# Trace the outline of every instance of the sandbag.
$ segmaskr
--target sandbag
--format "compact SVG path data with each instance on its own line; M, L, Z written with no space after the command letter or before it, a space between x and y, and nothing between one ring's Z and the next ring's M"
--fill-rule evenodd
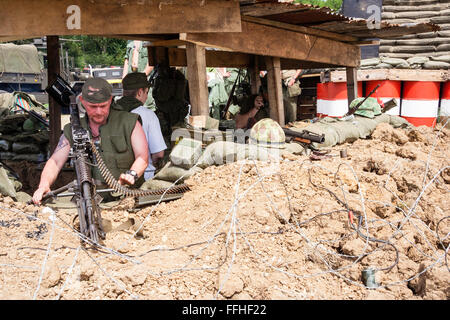
M169 156L171 162L175 165L186 169L190 169L198 160L202 153L202 142L200 141L188 138L183 138L173 149Z
M406 61L404 59L394 58L385 57L381 57L381 63L386 63L391 65L394 66L405 63Z
M42 153L38 153L34 154L17 154L11 159L14 161L19 161L23 160L33 162L39 163L44 162L47 160L46 155Z
M393 68L393 66L389 64L385 63L381 63L379 64L374 68L381 69L389 69Z
M208 145L197 162L197 166L201 168L205 168L214 165L219 165L245 159L248 155L246 145L242 144L235 143L228 141L218 141Z
M16 192L16 196L15 198L17 202L27 203L32 200L32 196L24 192L20 191L21 192Z
M433 56L432 55L431 60L436 61L438 61L450 63L450 55L443 55L439 56Z
M38 153L40 152L40 148L37 145L28 143L18 142L14 142L12 145L12 151L19 154L31 154Z
M450 50L450 44L441 44L436 47L436 51L446 51Z
M13 183L9 177L8 176L8 172L2 167L0 167L0 194L4 195L5 196L9 196L15 198L16 196L16 191Z
M338 135L338 139L337 143L340 144L347 142L353 142L360 138L360 133L357 126L357 123L348 121L341 121L343 122L339 122L331 124L336 131Z
M168 162L154 177L154 179L167 181L172 182L174 182L178 180L178 184L183 182L194 174L202 171L202 169L197 167L192 168L188 170L185 169L180 167L175 166L170 162Z
M360 66L362 67L369 66L374 66L380 63L380 59L378 58L369 58L371 59L367 59L361 60Z
M9 141L4 140L0 140L0 151L6 151L10 150L11 144Z
M15 153L11 152L0 152L0 159L3 160L12 160L16 155Z
M294 142L290 143L286 143L286 151L293 154L298 155L302 155L300 154L304 153L305 149L301 144Z
M412 127L412 124L410 123L405 119L399 116L393 115L388 115L389 117L389 124L390 124L395 128L403 128Z
M410 57L412 58L408 58L407 61L410 65L415 64L422 64L429 61L430 59L427 57Z
M450 68L450 63L439 61L430 61L423 64L423 66L424 69L446 69L446 70Z
M151 190L166 189L172 186L173 182L166 181L153 178L146 181L141 185L140 189L145 190Z

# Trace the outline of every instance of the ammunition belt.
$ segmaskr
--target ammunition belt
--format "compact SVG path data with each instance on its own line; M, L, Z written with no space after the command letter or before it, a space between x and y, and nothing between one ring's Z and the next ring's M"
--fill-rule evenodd
M182 193L189 191L189 187L185 184L178 185L171 187L167 189L147 190L133 189L128 188L122 185L116 180L107 167L102 158L99 152L91 140L91 145L93 153L95 157L99 170L103 178L111 189L114 189L117 193L121 193L127 197L141 197L153 195L171 194Z

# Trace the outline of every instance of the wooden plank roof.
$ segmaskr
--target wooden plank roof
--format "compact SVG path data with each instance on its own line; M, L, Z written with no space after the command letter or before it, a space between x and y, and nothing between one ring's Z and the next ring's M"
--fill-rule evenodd
M394 24L381 21L380 28L369 28L366 19L347 17L329 8L315 6L307 4L296 4L274 0L240 0L240 7L241 15L260 18L294 25L307 27L324 31L336 33L347 36L356 37L360 40L375 38L386 39L396 38L403 35L436 31L440 30L438 25L430 23L422 23Z

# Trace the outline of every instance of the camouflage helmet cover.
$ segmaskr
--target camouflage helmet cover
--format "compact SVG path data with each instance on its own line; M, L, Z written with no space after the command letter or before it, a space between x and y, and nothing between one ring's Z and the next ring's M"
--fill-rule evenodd
M256 123L252 128L250 134L250 138L249 140L250 144L256 144L260 146L268 147L273 148L285 148L285 134L280 125L275 121L269 118L264 118Z

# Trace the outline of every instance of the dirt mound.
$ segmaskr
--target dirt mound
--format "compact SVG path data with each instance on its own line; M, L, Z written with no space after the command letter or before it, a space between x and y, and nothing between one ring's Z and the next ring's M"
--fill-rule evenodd
M133 230L108 233L101 251L85 250L80 246L80 239L71 226L74 210L58 210L55 217L49 210L14 202L9 198L0 199L0 239L4 245L0 248L0 271L3 275L1 282L0 299L216 299L450 299L450 274L444 249L449 245L450 205L448 171L450 155L450 130L438 128L396 129L381 123L369 139L335 147L330 154L339 154L339 149L346 147L349 157L345 159L334 157L319 161L311 161L305 156L292 156L279 163L242 161L217 167L210 167L186 181L191 189L181 199L132 211L128 200L112 209L102 210L102 216L116 226L131 217L143 221L143 237L135 236ZM378 288L369 290L361 278L362 270L374 268Z

